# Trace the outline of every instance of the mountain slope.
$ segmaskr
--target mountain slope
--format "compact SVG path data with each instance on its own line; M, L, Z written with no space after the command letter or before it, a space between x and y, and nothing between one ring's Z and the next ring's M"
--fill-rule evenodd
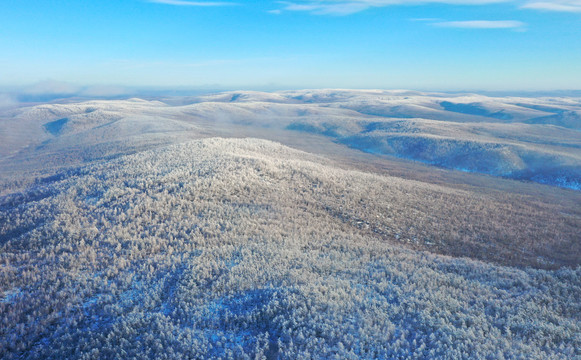
M169 358L236 357L299 358L303 357L384 358L416 356L422 358L484 358L488 357L571 358L580 355L578 298L581 294L581 270L532 270L484 263L476 258L499 263L534 263L538 266L578 265L579 257L565 258L578 250L579 216L554 214L531 201L482 196L459 189L333 167L327 159L262 140L205 139L143 152L71 170L25 191L1 197L0 355L4 358L164 357ZM459 258L430 254L417 248L473 257ZM554 239L551 252L546 252L547 239Z

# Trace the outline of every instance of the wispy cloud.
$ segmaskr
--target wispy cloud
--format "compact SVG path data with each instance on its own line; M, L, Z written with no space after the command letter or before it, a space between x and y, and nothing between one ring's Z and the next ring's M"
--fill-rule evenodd
M198 1L176 0L148 0L148 2L153 3L165 4L170 5L181 6L204 7L211 7L228 6L237 5L236 3L228 2L218 2Z
M415 5L435 3L455 5L482 5L500 3L514 3L514 0L296 0L294 1L278 1L282 6L281 11L307 12L312 14L323 15L349 15L369 9L397 5ZM529 0L519 7L525 9L565 12L570 12L581 13L581 0L549 0L541 1ZM151 0L158 2L183 2L180 0Z
M327 14L334 15L347 15L363 11L371 8L380 7L384 7L392 5L407 5L418 4L437 3L463 5L479 5L506 2L511 0L410 0L322 0L305 0L296 2L282 1L279 3L283 5L282 11L299 11L308 12L321 15Z
M372 8L376 8L397 5L417 5L434 3L456 5L484 5L489 4L513 2L513 0L298 0L294 1L277 1L282 7L267 12L274 14L279 14L284 11L301 12L306 12L318 15L347 15L357 13ZM549 0L547 1L529 1L520 7L524 9L530 9L550 11L571 12L581 12L581 0ZM179 6L202 7L211 7L232 6L239 5L238 3L226 1L201 1L179 0L144 0L151 3Z
M356 2L343 2L341 1L330 3L322 1L321 2L295 3L285 2L282 10L289 11L297 11L308 12L320 15L328 14L341 15L346 15L356 13L367 9L371 7L369 4Z
M22 103L35 102L43 102L74 97L105 98L112 98L135 93L136 89L124 86L114 85L81 85L68 82L53 80L45 80L36 83L14 87L4 88L0 88L0 109L12 107Z
M45 80L19 88L17 92L22 95L37 96L41 95L44 96L52 95L65 96L97 96L101 97L106 96L114 96L126 94L128 90L126 87L114 85L90 85L82 86L68 82L53 80Z
M434 22L441 21L444 19L436 18L413 18L408 20L418 22Z
M0 93L0 109L7 107L10 107L18 104L18 101L10 94L4 93Z
M521 8L530 9L550 11L563 12L568 12L581 13L581 0L555 0L553 1L546 1L530 2L522 6Z
M73 94L78 92L82 89L80 86L67 82L59 81L50 79L48 80L44 80L27 86L21 89L20 92L26 94L30 95L49 94Z
M460 28L473 29L525 29L526 24L520 21L512 20L495 21L483 20L473 20L469 21L452 21L438 22L431 24L438 27Z

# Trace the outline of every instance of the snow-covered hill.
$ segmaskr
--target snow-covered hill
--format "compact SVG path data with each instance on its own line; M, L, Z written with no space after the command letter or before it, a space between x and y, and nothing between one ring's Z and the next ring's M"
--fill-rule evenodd
M566 269L563 265L578 266L580 209L498 189L487 193L455 184L441 185L350 169L327 158L263 140L210 138L176 144L76 167L0 198L0 358L7 359L165 358L172 359L229 358L297 359L302 358L387 358L458 359L486 358L569 359L579 356L581 269ZM569 201L579 199L576 191L554 189L569 194ZM519 266L528 265L558 270L537 270Z
M462 359L483 358L572 359L580 356L581 229L581 135L579 98L515 98L372 90L306 90L275 92L230 92L193 97L65 102L6 108L0 114L0 359L166 358L171 359L229 358L299 359L304 358L381 358Z
M0 165L11 171L16 168L29 168L45 164L59 154L70 163L101 157L113 156L145 149L156 144L170 144L194 138L213 136L251 136L272 139L301 136L306 133L324 136L333 141L370 153L414 160L450 169L488 174L575 189L581 189L581 98L525 98L509 97L497 98L471 94L450 95L404 91L355 90L305 90L272 93L250 92L233 92L178 99L95 101L61 104L48 104L12 110L3 114L0 123L0 134L4 134L0 146Z

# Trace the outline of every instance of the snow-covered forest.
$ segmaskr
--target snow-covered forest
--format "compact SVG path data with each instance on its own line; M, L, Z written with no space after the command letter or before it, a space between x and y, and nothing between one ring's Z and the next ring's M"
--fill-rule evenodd
M433 99L410 93L390 94L402 103L415 96L415 106L434 110L431 118L398 118L378 111L405 111L404 105L380 106L389 94L308 92L224 94L188 99L102 101L17 107L2 112L0 129L14 132L1 146L0 207L0 359L199 359L203 358L264 359L436 359L572 359L581 356L581 194L573 186L580 168L578 106L574 99L503 99L476 106L474 96L434 107ZM475 144L497 144L491 153L462 145L458 159L482 158L497 152L528 174L567 174L562 187L481 174L448 170L444 163L437 168L382 154L363 153L351 143L356 135L393 150L397 133L454 142L472 137ZM559 103L565 109L539 126L539 112L550 111L537 103ZM438 152L427 146L421 153L451 159L440 145ZM458 118L447 121L435 119L439 112L456 112ZM478 123L472 116L496 119ZM487 163L497 167L499 157ZM558 159L549 168L546 159Z

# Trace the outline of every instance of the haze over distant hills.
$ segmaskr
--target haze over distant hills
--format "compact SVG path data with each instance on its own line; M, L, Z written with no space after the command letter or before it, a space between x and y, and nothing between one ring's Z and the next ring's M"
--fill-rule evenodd
M5 108L0 114L0 359L164 358L169 359L229 358L251 359L366 358L473 359L571 359L581 356L581 237L581 97L500 97L375 90L304 90L267 93L244 91L195 96L142 99L69 101Z

